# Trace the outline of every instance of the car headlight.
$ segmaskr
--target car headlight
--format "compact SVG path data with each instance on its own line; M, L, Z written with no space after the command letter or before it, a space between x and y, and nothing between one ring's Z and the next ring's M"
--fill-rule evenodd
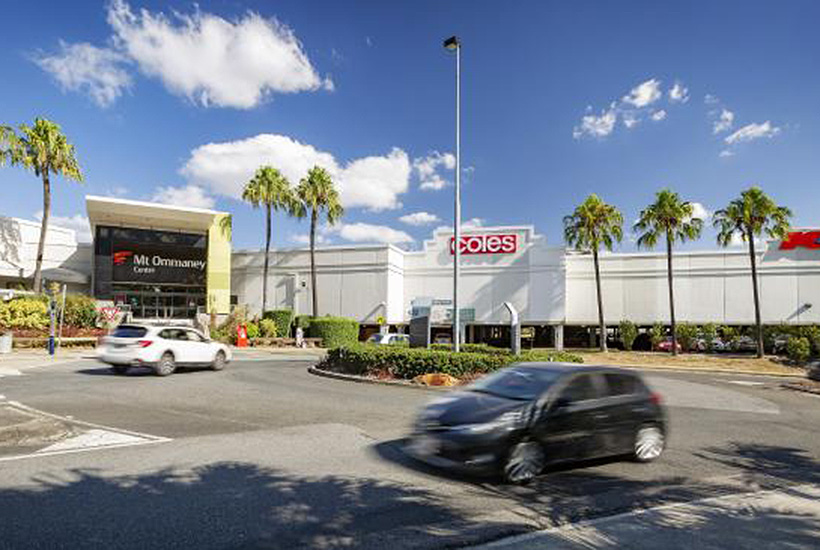
M517 410L504 413L495 419L486 423L462 425L458 429L463 433L479 435L489 433L498 430L502 430L511 431L519 427L522 419L522 410Z

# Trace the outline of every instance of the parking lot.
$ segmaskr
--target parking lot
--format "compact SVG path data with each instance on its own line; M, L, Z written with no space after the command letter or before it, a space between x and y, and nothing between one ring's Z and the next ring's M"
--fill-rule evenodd
M6 450L0 465L0 503L5 511L0 538L11 546L152 548L297 547L456 547L497 539L509 535L671 503L687 502L733 494L819 483L820 442L815 436L820 417L820 399L782 389L777 379L705 374L647 373L649 383L664 396L671 417L671 445L662 460L646 466L622 461L581 464L547 473L532 485L514 488L491 480L458 478L417 464L401 453L401 442L418 408L431 398L431 391L344 382L309 375L310 357L244 354L223 372L187 371L163 379L140 371L116 377L103 365L89 359L21 371L21 375L0 378L0 393L9 401L86 427L121 434L137 434L151 441L94 446L38 456L29 449ZM795 533L817 525L797 520L790 528Z

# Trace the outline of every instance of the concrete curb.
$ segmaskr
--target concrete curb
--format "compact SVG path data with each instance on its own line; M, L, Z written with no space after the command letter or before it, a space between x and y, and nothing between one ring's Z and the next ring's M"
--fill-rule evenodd
M800 373L785 373L773 371L766 372L745 370L712 368L695 368L677 367L624 365L610 364L600 364L596 363L595 366L608 366L620 368L639 370L647 370L659 372L693 373L756 376L770 377L793 378L807 379L808 372Z
M378 380L361 376L333 372L321 369L313 365L307 369L309 373L318 376L333 379L366 384L400 387L410 389L426 391L449 391L459 386L427 386L401 380Z

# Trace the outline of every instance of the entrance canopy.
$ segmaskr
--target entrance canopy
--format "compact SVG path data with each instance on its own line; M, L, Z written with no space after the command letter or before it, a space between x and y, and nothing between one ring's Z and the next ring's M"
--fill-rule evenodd
M162 204L98 196L86 196L86 204L89 220L92 226L101 225L166 230L173 230L206 233L216 217L222 213L214 210L166 205Z

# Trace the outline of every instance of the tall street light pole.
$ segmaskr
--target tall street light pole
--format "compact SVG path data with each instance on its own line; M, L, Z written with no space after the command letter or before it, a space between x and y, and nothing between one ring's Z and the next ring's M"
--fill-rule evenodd
M455 35L444 41L444 47L450 51L455 51L456 63L456 121L455 136L456 140L455 153L456 160L455 171L455 191L453 255L454 259L453 300L453 348L456 353L460 351L461 330L458 292L460 272L460 235L461 224L460 169L460 55L461 45L459 40Z

